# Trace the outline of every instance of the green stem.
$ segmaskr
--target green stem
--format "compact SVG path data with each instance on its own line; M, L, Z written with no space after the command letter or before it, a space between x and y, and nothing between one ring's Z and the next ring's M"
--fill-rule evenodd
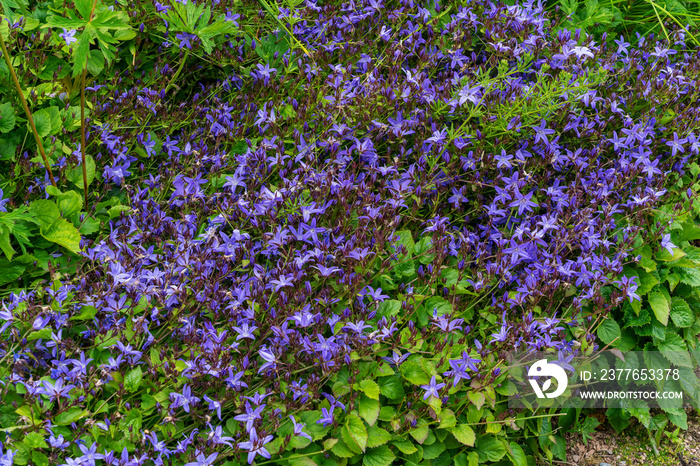
M189 50L185 50L185 53L178 69L166 88L165 89L165 93L167 94L171 87L175 85L174 83L177 79L181 73L183 69L189 55Z
M41 139L36 128L33 118L23 94L22 90L8 53L2 34L0 34L0 46L2 49L3 56L10 72L13 82L18 94L29 123L31 129L38 147L53 187L57 187L53 174L42 144Z

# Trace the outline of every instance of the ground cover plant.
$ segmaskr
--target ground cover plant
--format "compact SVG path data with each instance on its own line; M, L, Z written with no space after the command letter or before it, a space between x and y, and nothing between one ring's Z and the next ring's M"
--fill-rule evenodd
M261 3L220 1L30 3L3 1L2 35L8 49L4 66L0 128L2 210L0 214L1 282L6 287L0 315L0 464L226 465L247 464L531 464L565 459L564 428L588 432L596 426L580 411L511 411L507 406L505 353L514 349L595 350L608 344L621 349L670 349L686 352L689 366L696 365L700 276L698 182L698 51L683 29L670 27L667 35L597 40L565 27L536 3L374 1ZM659 415L638 407L606 412L609 422L621 430L636 418L653 437L667 424L685 427L685 410L671 403ZM697 409L700 387L690 366L679 384ZM39 146L44 148L56 186L52 186ZM21 105L20 92L27 101L35 128Z

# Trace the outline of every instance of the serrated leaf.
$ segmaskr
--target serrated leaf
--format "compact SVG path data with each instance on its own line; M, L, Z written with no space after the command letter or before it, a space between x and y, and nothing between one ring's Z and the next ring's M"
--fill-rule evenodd
M391 434L387 431L375 425L368 427L368 448L373 448L378 446L383 445L390 441L392 438Z
M383 377L377 380L380 387L381 394L392 400L405 398L405 391L401 379L396 375L393 376Z
M26 268L25 265L15 263L13 264L4 260L0 260L0 285L4 285L13 282L23 274Z
M510 451L508 455L512 462L514 466L528 466L527 457L524 452L522 448L517 444L513 442L509 442Z
M68 180L76 185L82 190L84 185L83 180L83 172L81 166L76 166L67 172L67 176ZM96 171L96 167L95 162L92 156L86 153L86 162L87 182L88 186L92 183L95 177Z
M410 382L415 385L420 385L429 384L430 378L419 364L413 360L409 360L404 362L400 367L401 372L404 378Z
M51 133L51 116L46 109L41 109L40 111L34 112L32 116L37 132L41 138L45 138L47 136ZM31 127L29 130L31 131Z
M653 292L648 295L649 304L658 320L665 326L668 324L669 313L670 311L669 304L664 295L658 292Z
M686 301L682 298L677 296L672 298L672 303L670 316L675 325L681 328L689 327L694 324L695 319L694 315Z
M332 446L331 450L333 453L341 458L350 458L356 455L357 453L351 450L347 445L342 439L338 439L338 441Z
M0 249L4 253L8 260L12 260L12 258L15 252L11 244L10 237L10 232L9 228L3 225L0 225Z
M363 392L370 398L375 400L379 400L380 389L379 385L375 382L369 379L364 379L358 384L358 388Z
M15 117L15 113L13 108L10 102L6 102L0 106L0 133L6 133L13 130L16 122Z
M124 386L127 391L132 392L137 390L141 383L143 373L140 366L138 366L132 370L125 376L124 381Z
M42 227L51 225L55 220L60 219L60 211L56 203L51 200L35 200L29 207L29 211L38 223Z
M341 432L343 440L345 441L349 448L363 452L365 452L367 444L368 436L366 428L363 421L354 414L350 414L347 418L345 425L343 427Z
M617 339L621 336L621 330L618 324L614 320L610 319L606 319L598 328L597 332L598 336L606 345L611 343Z
M23 443L33 449L40 448L48 448L48 444L45 441L43 436L37 432L31 432L24 435Z
M369 398L365 395L361 395L359 403L359 408L358 410L361 417L371 426L375 424L379 415L380 409L379 401Z
M47 240L62 246L74 253L78 253L80 250L80 244L81 236L77 229L65 219L59 218L46 228L42 227L40 230L41 235Z
M691 286L696 287L700 286L700 269L681 267L673 269L679 277L680 282Z
M91 50L87 62L87 68L88 72L94 76L98 76L103 70L105 65L105 58L102 52L98 50Z
M456 426L457 421L454 412L450 409L446 409L441 411L440 415L438 417L440 421L439 428L451 428Z
M409 441L405 440L391 441L391 444L397 448L400 451L405 454L410 455L414 453L419 450Z
M82 417L86 416L87 412L80 408L71 408L63 412L56 415L52 421L56 425L61 426L65 426L77 421Z
M474 446L476 435L471 427L465 424L461 424L449 430L455 437L459 442L465 445L470 446Z
M489 461L494 462L498 461L505 456L506 452L505 446L503 444L498 438L492 435L479 437L476 443L476 451L480 461L485 462Z

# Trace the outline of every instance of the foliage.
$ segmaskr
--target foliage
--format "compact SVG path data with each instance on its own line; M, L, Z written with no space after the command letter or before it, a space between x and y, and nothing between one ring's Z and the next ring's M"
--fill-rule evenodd
M15 253L39 239L81 256L60 272L46 259L49 279L8 295L0 311L0 428L8 433L1 457L13 464L266 464L516 464L567 459L560 426L572 426L586 438L597 425L577 412L508 411L505 353L524 348L570 350L574 344L597 350L600 342L625 349L676 347L692 352L698 335L695 255L697 166L687 162L698 155L698 53L673 30L672 39L598 46L592 38L560 27L532 2L510 6L481 0L466 5L388 1L258 4L223 2L135 2L128 13L98 5L93 20L86 1L44 10L4 0L3 6L26 18L12 27L13 44L30 40L29 52L46 47L41 63L24 67L23 88L35 91L34 108L53 153L61 189L48 187L23 142L27 133L9 95L4 94L2 138L12 145L3 167L9 210L0 220L0 245L9 269L22 265ZM68 62L93 73L89 135L84 148L77 148L77 85L69 78ZM684 426L676 405L657 417L631 409L608 413L609 422L621 428L634 416L652 432L669 422ZM98 200L92 212L82 212L80 149L86 150L87 183ZM17 64L32 62L23 49Z

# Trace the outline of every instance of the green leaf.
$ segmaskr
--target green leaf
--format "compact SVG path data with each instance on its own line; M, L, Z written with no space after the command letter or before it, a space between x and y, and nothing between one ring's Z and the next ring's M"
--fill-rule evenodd
M678 267L680 268L675 268L675 272L679 275L680 282L691 286L696 287L700 286L700 269L688 268L682 267Z
M528 466L527 457L524 452L522 448L517 444L511 441L509 444L511 452L508 455L511 460L515 466Z
M371 426L375 424L379 415L380 410L380 406L378 401L373 399L368 398L366 395L362 395L359 402L359 413L362 418Z
M13 282L23 274L26 268L25 265L15 263L13 264L9 262L4 260L0 260L0 285L4 285Z
M419 450L409 441L401 439L402 440L396 440L392 441L392 445L396 447L398 450L407 455L411 455Z
M358 384L358 388L363 392L370 398L375 400L379 400L380 389L379 385L375 382L369 379L364 379Z
M673 322L677 327L683 328L692 326L695 320L693 313L685 300L679 297L673 297L672 300L671 313L670 315Z
M8 260L12 260L12 258L15 252L11 244L10 239L10 232L9 228L3 225L0 225L0 249L4 253Z
M50 226L56 220L60 219L60 211L56 203L50 200L36 200L29 206L29 211L38 222L40 226L45 227Z
M90 54L91 31L95 31L91 26L87 25L83 31L78 37L77 45L74 49L74 56L73 77L76 77L81 74L86 67L88 58Z
M56 415L53 421L54 424L60 426L65 426L77 421L89 413L80 408L76 408L74 407Z
M505 447L499 439L492 435L488 435L479 437L476 443L476 451L481 462L489 461L494 462L499 461L506 453Z
M372 425L367 429L368 433L368 441L367 448L373 448L385 444L391 440L392 438L391 434L387 431L375 425Z
M342 439L338 439L338 441L332 446L331 451L336 455L342 458L350 458L358 454L354 451L352 451Z
M46 109L42 109L38 111L33 113L33 120L38 133L41 138L45 138L47 136L51 133L51 116Z
M377 309L377 314L378 318L385 317L388 319L393 316L399 314L401 307L401 302L397 300L386 300L381 303Z
M62 246L74 253L78 253L80 250L80 234L76 228L70 223L67 220L59 218L46 228L42 227L40 231L42 236L47 240Z
M67 172L67 179L73 183L81 189L83 189L83 174L81 166L76 166ZM86 160L87 182L88 186L92 183L95 177L96 171L96 167L95 162L92 156L86 153Z
M13 108L10 102L6 102L0 106L0 133L6 133L14 129L15 123L15 113Z
M90 73L94 76L98 76L103 70L105 65L105 60L104 56L102 52L98 50L91 50L89 57L87 61L87 68Z
M450 431L460 443L469 446L474 446L476 436L472 428L468 425L464 424L461 424L451 429L449 429Z
M440 419L440 423L438 427L446 429L455 427L457 422L454 412L450 409L446 409L441 411L438 417Z
M63 215L64 218L69 218L80 211L83 205L83 200L81 196L74 191L68 191L64 193L53 186L47 186L46 190L48 194L52 195L56 197L58 206Z
M658 348L662 353L663 356L672 363L678 366L687 367L693 367L687 348L685 341L676 333L669 332L666 336L666 339L658 344Z
M429 445L424 445L423 458L429 460L438 458L446 449L445 445L441 442L437 441Z
M410 382L415 385L420 385L429 384L430 378L419 364L413 360L409 360L404 362L400 367L403 377Z
M652 309L655 315L659 321L665 326L668 324L669 313L670 311L669 305L664 295L658 292L653 292L648 295L649 302Z
M378 379L377 381L380 387L381 394L392 400L401 399L405 397L405 391L401 380L396 374L395 376L383 377Z
M44 439L42 435L36 432L31 432L26 434L25 435L23 441L26 445L33 449L40 448L48 448L48 445Z
M606 319L598 328L597 332L598 336L606 345L612 343L616 339L618 339L621 335L621 330L617 322L611 319Z
M78 11L83 19L88 21L92 18L89 17L92 10L92 0L74 0L75 7Z
M132 370L128 373L124 379L124 386L127 391L132 392L136 391L140 385L142 379L143 373L140 366L138 366Z
M380 446L380 447L369 449L363 458L363 466L387 466L393 463L393 462L396 457L386 445Z
M365 452L367 444L368 436L366 428L363 421L354 414L350 414L347 418L346 424L343 427L341 432L343 440L345 441L349 448L363 452Z

